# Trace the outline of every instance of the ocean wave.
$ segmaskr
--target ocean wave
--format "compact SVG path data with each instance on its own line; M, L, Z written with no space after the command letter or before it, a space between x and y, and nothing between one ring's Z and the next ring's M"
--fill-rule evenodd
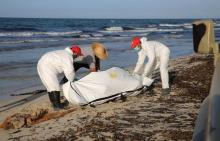
M41 46L43 45L39 46L39 44L31 45L27 44L27 45L16 46L10 47L6 47L8 46L2 47L0 48L0 52L9 51L25 50L40 48L52 48L50 47L56 48L64 46L63 45L56 43L52 43L54 44L49 44L45 45Z
M185 25L184 28L188 29L192 29L192 25Z
M11 27L13 28L6 27L2 28L4 27L0 27L0 31L38 31L40 30L35 28L29 27L13 27L15 28Z
M164 27L187 27L191 26L191 23L183 23L181 24L159 24L159 26Z
M218 30L220 30L220 27L216 28L213 29L217 31Z
M89 34L83 34L78 36L81 38L90 38L92 36Z
M162 37L166 38L170 38L174 39L183 37L183 35L182 34L178 35L174 35L172 34L170 35L165 35Z
M39 36L43 35L46 36L44 35L51 36L68 36L82 33L82 31L71 31L67 32L0 32L0 37L26 37Z
M125 31L134 30L135 28L136 27L122 26L113 26L111 27L106 27L102 28L106 31L113 32L118 32Z
M29 37L34 35L34 32L1 32L0 35L0 37Z
M112 27L108 27L104 29L107 31L111 31L112 32L116 31L117 32L125 30L123 28L123 27L118 26L120 27L114 26Z
M56 36L69 35L79 34L83 32L81 31L71 31L69 32L44 32L43 34L47 35Z
M214 27L215 26L216 27L220 27L220 23L215 23Z
M91 37L104 37L104 35L103 34L95 33L91 35L93 36Z
M102 30L97 32L106 33L115 33L130 32L151 32L159 30L156 28L138 28L124 27L120 27L120 29L116 30L113 29L109 30Z
M149 33L150 32L177 32L185 30L183 28L179 28L167 29L153 28L135 28L135 29L128 32L137 32L141 33L145 32Z
M98 38L105 37L105 35L98 33L93 33L89 34L81 34L70 36L73 38Z
M141 36L146 36L150 34L151 33L133 33L131 34L130 33L126 34L118 35L118 37L128 37Z
M129 31L133 32L151 32L158 31L158 28L154 27L150 27L148 28L133 28L135 29Z
M126 30L125 27L121 27L118 29L113 27L109 27L112 29L110 30L102 30L97 32L106 33L119 33L119 34L123 32L124 33L129 32L127 33L133 32L138 33L142 33L157 32L179 32L184 30L184 28L191 28L191 26L187 24L184 24L185 26L181 28L182 27L178 28L167 28L151 27L138 27L134 28L130 27L128 29L128 26ZM116 29L118 30L115 30Z
M180 28L176 28L178 29L158 29L159 32L169 32L174 33L184 31L184 29Z
M55 42L60 40L52 39L34 39L32 40L24 40L10 41L1 41L0 44L13 44L26 43L32 43L45 42Z

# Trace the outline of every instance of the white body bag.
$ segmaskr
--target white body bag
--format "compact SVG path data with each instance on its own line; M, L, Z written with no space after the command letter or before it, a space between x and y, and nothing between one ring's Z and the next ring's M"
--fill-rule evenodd
M65 97L70 103L82 105L95 105L99 104L115 99L119 98L123 96L133 96L139 94L144 87L145 86L149 86L152 84L153 80L147 77L144 77L144 78L139 75L133 75L131 74L127 71L120 68L114 67L104 71L96 72L92 72L86 76L77 81L72 82L68 82L63 85L63 93Z

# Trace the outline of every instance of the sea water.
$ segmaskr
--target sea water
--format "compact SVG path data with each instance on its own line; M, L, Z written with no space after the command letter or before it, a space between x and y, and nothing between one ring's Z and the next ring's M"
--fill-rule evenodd
M73 44L77 44L81 47L88 47L92 42L97 41L103 43L107 48L109 55L108 60L101 62L101 69L104 70L115 66L125 68L130 66L134 66L137 60L137 54L134 50L130 49L130 40L135 36L141 36L146 37L150 40L156 40L162 42L170 48L171 52L171 58L188 55L193 53L192 32L192 23L195 19L46 19L14 18L0 18L0 96L7 96L13 93L19 93L37 90L38 89L45 89L42 84L38 76L36 66L37 62L42 55L47 52L50 51L62 49ZM217 41L220 41L220 20L215 18L215 32ZM77 72L77 75L87 71L82 69L81 71Z

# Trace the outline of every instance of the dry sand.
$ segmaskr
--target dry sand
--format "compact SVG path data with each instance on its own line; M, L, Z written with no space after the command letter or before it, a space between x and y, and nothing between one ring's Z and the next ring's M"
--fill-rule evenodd
M0 129L0 133L1 141L10 140L18 140L22 141L29 140L35 141L42 140L56 141L67 140L119 140L117 141L126 140L126 141L141 140L157 141L164 140L191 140L196 119L201 103L208 94L210 86L211 79L213 72L213 56L203 55L192 55L186 57L178 58L170 62L171 95L168 97L162 97L160 94L161 88L161 84L160 80L156 80L155 87L152 92L148 92L134 97L129 97L126 102L119 101L111 102L100 105L93 108L88 106L83 108L73 105L70 107L75 107L76 111L67 114L63 117L46 121L35 125L9 130ZM25 114L30 113L39 109L47 109L51 112L50 104L46 93L41 93L34 96L26 96L18 97L21 99L26 98L26 100L21 101L21 104L14 107L9 105L10 108L2 107L6 102L1 102L0 123L7 117L15 113L20 113ZM7 103L10 103L18 98L13 100Z

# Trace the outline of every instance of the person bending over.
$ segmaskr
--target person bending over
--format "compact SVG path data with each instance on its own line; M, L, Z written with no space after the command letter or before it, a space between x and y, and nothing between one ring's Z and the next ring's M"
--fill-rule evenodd
M60 102L60 84L58 79L58 75L65 75L65 76L68 80L69 81L73 81L75 77L75 71L73 65L74 60L78 57L84 55L81 53L81 49L77 46L71 46L73 47L68 47L63 50L58 50L49 52L43 55L39 60L37 66L37 70L40 78L42 82L46 88L49 96L50 102L51 102L54 109L63 109L65 105Z
M162 95L166 95L170 93L169 80L168 71L168 67L170 51L168 47L165 45L157 41L147 41L147 38L145 37L139 38L141 37L134 37L131 42L131 48L132 48L138 51L138 60L136 64L136 66L133 72L133 74L140 74L141 68L144 67L144 70L142 74L142 76L146 76L148 77L152 74L155 69L160 68L160 72L162 83ZM144 66L144 62L146 57L148 58L148 61L146 65Z

